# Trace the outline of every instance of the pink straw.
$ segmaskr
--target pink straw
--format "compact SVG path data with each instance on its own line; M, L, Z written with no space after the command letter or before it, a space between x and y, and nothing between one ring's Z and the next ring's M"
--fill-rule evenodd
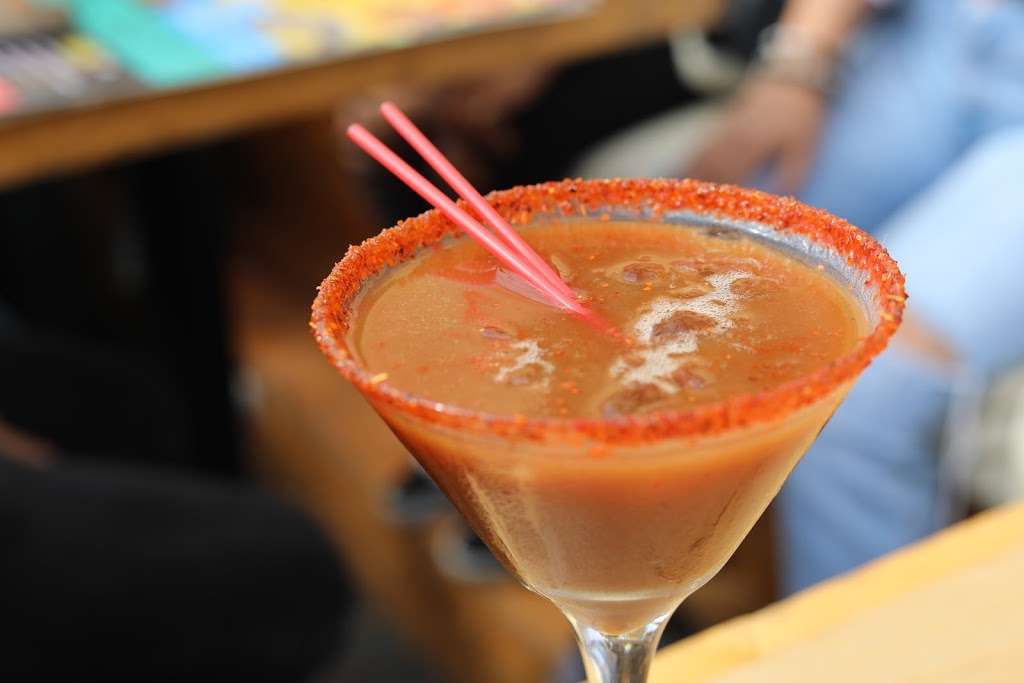
M359 124L352 124L347 129L347 136L369 155L381 164L432 205L442 212L458 226L490 252L504 265L524 279L557 305L585 318L590 318L594 316L572 296L568 295L522 261L515 251L492 234L429 181L394 153L376 137Z
M380 104L380 112L391 125L463 199L469 203L480 215L530 267L564 295L575 300L575 294L552 269L499 214L443 154L393 102L388 101Z

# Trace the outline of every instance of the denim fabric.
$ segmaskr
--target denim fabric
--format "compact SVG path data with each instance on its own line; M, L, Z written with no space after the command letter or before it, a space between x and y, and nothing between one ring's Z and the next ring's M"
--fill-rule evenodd
M923 0L904 3L866 30L854 51L845 88L835 105L812 176L799 198L834 212L879 235L906 274L910 296L909 311L947 339L972 375L987 377L1024 357L1024 2L982 3ZM951 373L893 348L868 369L787 483L779 500L782 573L786 592L798 590L925 536L940 526L939 437L953 385Z

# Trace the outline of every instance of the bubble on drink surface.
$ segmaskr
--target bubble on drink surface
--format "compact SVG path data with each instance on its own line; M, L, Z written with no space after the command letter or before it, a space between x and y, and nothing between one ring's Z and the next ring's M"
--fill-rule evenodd
M527 365L520 369L508 373L505 381L508 385L519 387L534 385L545 382L547 378L547 373L544 367L536 363L532 363Z
M650 342L656 344L672 339L676 339L692 332L704 331L716 326L716 322L714 318L690 310L682 309L674 312L652 327L649 338Z
M669 263L669 290L673 296L692 298L706 294L713 290L713 286L706 279L708 273L702 274L699 270L700 263L694 259L685 259L683 260L676 260Z
M701 372L689 367L681 366L672 371L671 378L679 389L686 390L698 390L704 388L708 383L707 372Z
M667 394L654 383L633 383L617 391L605 400L601 405L601 413L603 417L618 417L635 414L664 398Z
M666 268L661 264L648 261L637 261L626 265L621 269L620 279L629 284L645 284L658 282L666 275Z
M544 358L544 352L536 340L528 339L512 343L509 348L517 354L510 363L500 367L495 377L496 382L509 384L513 386L546 386L555 368L553 364Z
M566 282L571 282L571 281L575 274L574 270L571 268L566 260L558 254L553 253L549 255L549 259L561 279Z
M713 290L702 296L678 302L673 312L684 311L710 318L714 321L714 325L700 330L712 333L720 333L732 325L731 316L737 311L739 296L731 290L731 285L748 274L741 271L716 272L706 279Z
M506 341L514 339L514 335L510 332L497 326L487 325L480 328L480 332L483 337L491 340L502 341Z
M751 275L738 280L731 285L731 292L747 298L758 298L768 296L779 293L783 290L783 286L778 280L767 277Z

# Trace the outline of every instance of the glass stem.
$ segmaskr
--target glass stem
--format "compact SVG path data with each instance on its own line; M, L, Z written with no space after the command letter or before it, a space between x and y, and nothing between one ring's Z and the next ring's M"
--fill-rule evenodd
M663 615L643 627L626 633L610 635L570 617L570 621L574 627L586 670L588 683L645 683L652 659L668 619L669 615Z

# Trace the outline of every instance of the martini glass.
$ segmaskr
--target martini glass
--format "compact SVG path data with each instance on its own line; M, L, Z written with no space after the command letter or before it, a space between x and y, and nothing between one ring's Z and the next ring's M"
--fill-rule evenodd
M611 181L563 181L493 193L488 199L513 225L594 215L606 220L648 221L721 230L724 237L739 230L833 276L863 309L869 330L848 354L795 381L765 391L683 411L601 419L538 418L482 413L407 393L369 372L350 351L346 335L355 312L354 300L368 280L458 231L435 210L404 222L350 250L324 282L313 306L312 329L323 351L343 375L355 384L503 563L530 589L548 598L564 612L576 631L590 683L643 683L665 623L680 603L717 573L759 517L863 369L884 348L900 322L905 299L902 276L893 260L871 237L842 220L789 199L750 190L686 180L619 180Z

